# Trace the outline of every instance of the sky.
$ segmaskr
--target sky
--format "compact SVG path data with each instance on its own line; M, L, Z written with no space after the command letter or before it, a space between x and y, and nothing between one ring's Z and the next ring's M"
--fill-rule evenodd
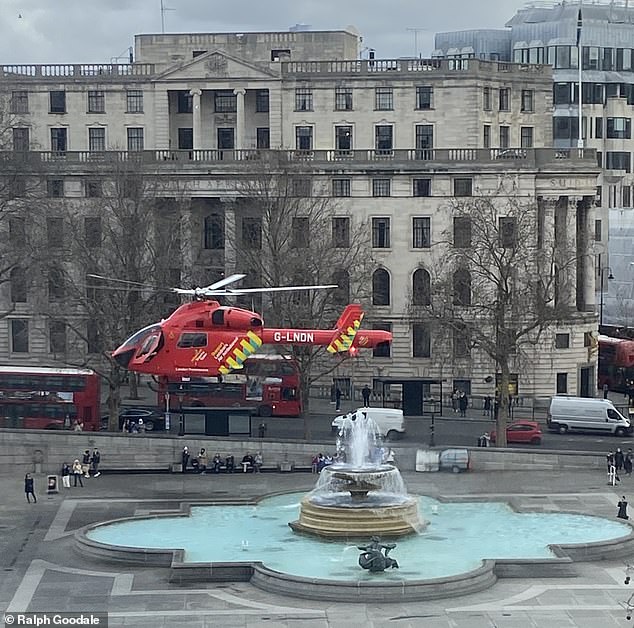
M363 37L363 46L376 49L376 58L412 56L417 52L425 57L431 56L434 32L478 28L501 28L526 2L521 0L346 0L163 0L165 11L165 32L235 32L265 30L282 31L297 23L310 24L313 29L326 30L355 26ZM0 64L31 63L107 63L119 56L127 57L127 49L134 44L134 34L161 32L161 0L0 0ZM417 34L407 29L420 29Z

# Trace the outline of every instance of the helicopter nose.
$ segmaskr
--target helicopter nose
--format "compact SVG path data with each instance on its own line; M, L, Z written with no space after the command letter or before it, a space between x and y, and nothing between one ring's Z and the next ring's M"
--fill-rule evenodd
M112 356L118 364L124 368L127 368L135 352L135 348L131 348L123 351L115 351Z

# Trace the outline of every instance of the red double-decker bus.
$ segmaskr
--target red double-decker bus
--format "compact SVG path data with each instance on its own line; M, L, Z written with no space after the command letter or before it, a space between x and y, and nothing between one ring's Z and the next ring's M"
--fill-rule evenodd
M82 424L84 430L95 431L99 429L100 417L100 380L98 375L90 369L58 368L19 366L0 366L0 427L39 429L59 429L72 426L75 421Z
M634 340L630 340L599 335L598 340L599 353L598 384L600 389L607 384L609 390L620 392L625 392L634 384Z
M229 374L221 377L185 377L177 379L160 378L159 382L158 407L166 407L166 393L169 393L169 406L171 411L179 411L181 407L257 407L259 416L299 417L302 410L301 397L299 388L300 378L296 361L288 356L261 354L248 357L241 372Z

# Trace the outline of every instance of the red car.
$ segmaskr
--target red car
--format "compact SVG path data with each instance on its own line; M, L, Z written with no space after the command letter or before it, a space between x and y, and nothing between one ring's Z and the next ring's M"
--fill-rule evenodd
M507 443L527 443L533 445L537 445L541 444L542 438L542 432L538 423L531 421L515 421L507 426ZM490 431L490 438L492 443L496 443L496 431Z

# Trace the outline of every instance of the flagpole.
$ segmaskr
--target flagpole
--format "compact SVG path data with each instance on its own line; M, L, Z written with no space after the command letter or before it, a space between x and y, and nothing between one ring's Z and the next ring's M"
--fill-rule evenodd
M580 7L578 12L577 29L577 41L578 63L578 136L577 149L584 149L583 131L583 125L582 102L583 98L582 91L582 51L581 42L582 20L582 13L581 9L582 1L580 0Z

